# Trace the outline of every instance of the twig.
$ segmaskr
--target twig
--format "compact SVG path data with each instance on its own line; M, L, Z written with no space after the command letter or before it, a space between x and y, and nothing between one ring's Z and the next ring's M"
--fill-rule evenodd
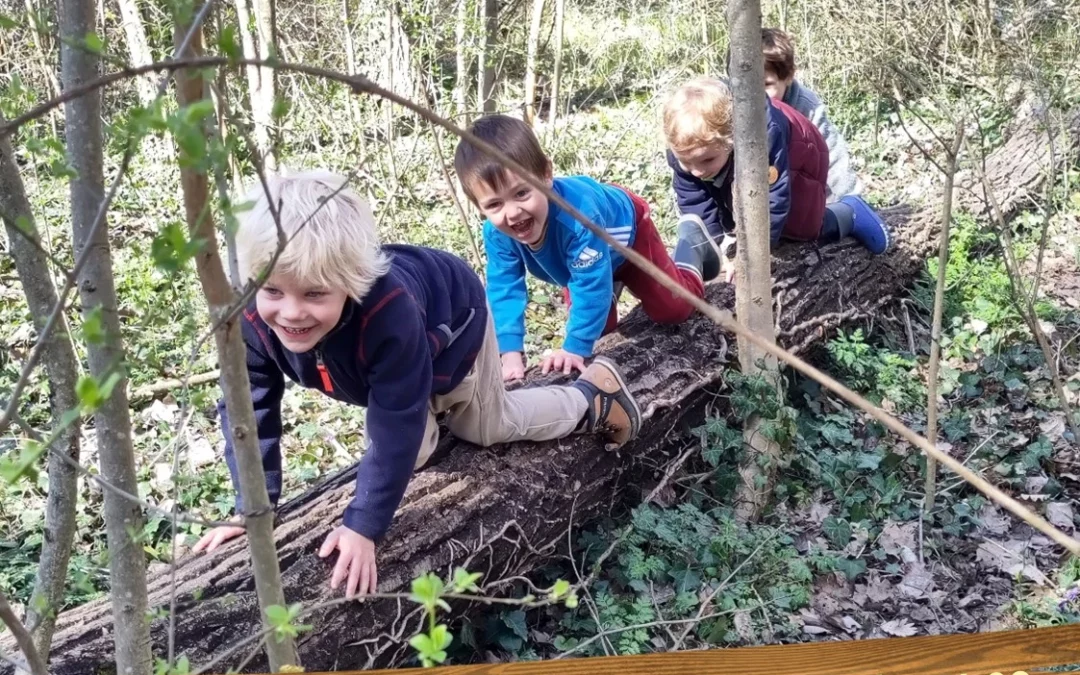
M29 632L15 614L3 592L0 590L0 619L12 633L20 649L23 653L33 675L48 675L48 671L44 660L37 649Z
M132 391L130 395L130 400L133 404L154 398L158 395L163 394L175 389L184 389L189 386L196 386L217 381L220 376L220 369L210 371L180 378L161 380L157 382L140 387Z
M439 165L454 204L459 214L469 240L471 252L474 258L474 264L479 273L483 274L483 257L479 248L473 226L455 188L452 177L449 172L441 145L441 139L436 126L429 121L428 123L432 131Z
M950 232L952 209L953 186L959 154L964 138L964 128L962 118L956 121L955 137L946 159L946 165L938 264L931 335L930 356L928 369L927 402L927 426L926 435L930 442L936 443L937 436L938 406L937 401L941 346L942 321L944 305L944 293L949 254ZM935 497L937 473L937 461L928 455L925 468L923 513L927 515L932 511Z

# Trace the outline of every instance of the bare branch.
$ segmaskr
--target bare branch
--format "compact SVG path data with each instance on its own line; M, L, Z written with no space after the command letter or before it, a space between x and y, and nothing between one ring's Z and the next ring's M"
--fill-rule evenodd
M38 651L29 632L15 614L3 592L0 592L0 620L12 633L20 649L23 653L33 675L48 675L48 671L44 660Z
M927 429L926 434L929 441L936 444L937 434L937 407L938 381L941 352L941 337L946 275L949 255L950 230L952 213L953 185L960 151L964 137L964 126L962 118L955 123L955 135L953 145L947 152L942 212L942 225L940 237L939 254L931 335L931 349L928 371L927 400ZM926 462L926 470L924 486L924 514L929 515L933 508L937 473L937 461L929 455Z

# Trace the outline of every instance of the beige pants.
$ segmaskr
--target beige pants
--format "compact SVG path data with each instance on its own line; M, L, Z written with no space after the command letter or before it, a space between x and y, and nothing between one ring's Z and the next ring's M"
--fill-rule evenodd
M447 394L434 396L431 401L424 438L416 464L417 470L426 464L435 450L439 437L437 414L446 413L446 425L456 437L483 447L501 443L524 440L541 441L566 437L574 431L587 411L588 402L581 390L568 386L553 386L524 388L507 392L502 377L502 365L492 318L489 309L485 337L473 368L457 387Z

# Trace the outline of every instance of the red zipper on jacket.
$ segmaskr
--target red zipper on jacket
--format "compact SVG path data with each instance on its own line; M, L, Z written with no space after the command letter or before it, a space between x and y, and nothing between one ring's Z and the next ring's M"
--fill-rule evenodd
M334 391L333 383L328 370L325 365L321 350L316 350L317 369L320 375L324 391L327 393L333 393Z

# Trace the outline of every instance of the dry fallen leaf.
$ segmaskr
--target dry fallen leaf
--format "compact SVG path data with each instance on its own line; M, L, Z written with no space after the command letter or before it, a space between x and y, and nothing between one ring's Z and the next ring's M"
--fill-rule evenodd
M1059 440L1065 431L1066 423L1064 413L1056 412L1050 414L1048 418L1040 424L1040 429L1045 436L1052 442Z
M979 512L979 518L981 525L980 530L997 535L1001 535L1009 531L1011 527L1011 523L1008 517L1003 515L999 508L994 505L988 504Z
M1021 575L1040 585L1049 583L1048 578L1038 569L1033 560L1027 561L1024 554L1027 548L1027 542L1020 540L997 541L987 540L979 545L976 557L977 561L996 568L1010 576Z
M900 637L908 637L917 634L917 628L910 622L906 619L902 618L898 618L883 623L880 627L882 631L889 635Z
M892 598L895 592L894 586L880 577L876 572L872 572L868 581L865 587L865 592L867 597L871 602L880 603L884 602Z
M923 564L915 562L911 564L899 586L900 591L905 595L912 598L922 598L927 596L933 589L934 584L933 575Z
M1057 527L1070 531L1075 528L1073 508L1070 504L1061 502L1048 503L1046 507L1046 516L1050 523Z
M911 550L916 548L915 538L917 526L916 522L901 523L894 521L887 521L879 537L878 542L884 552L890 555L899 555L904 548Z

